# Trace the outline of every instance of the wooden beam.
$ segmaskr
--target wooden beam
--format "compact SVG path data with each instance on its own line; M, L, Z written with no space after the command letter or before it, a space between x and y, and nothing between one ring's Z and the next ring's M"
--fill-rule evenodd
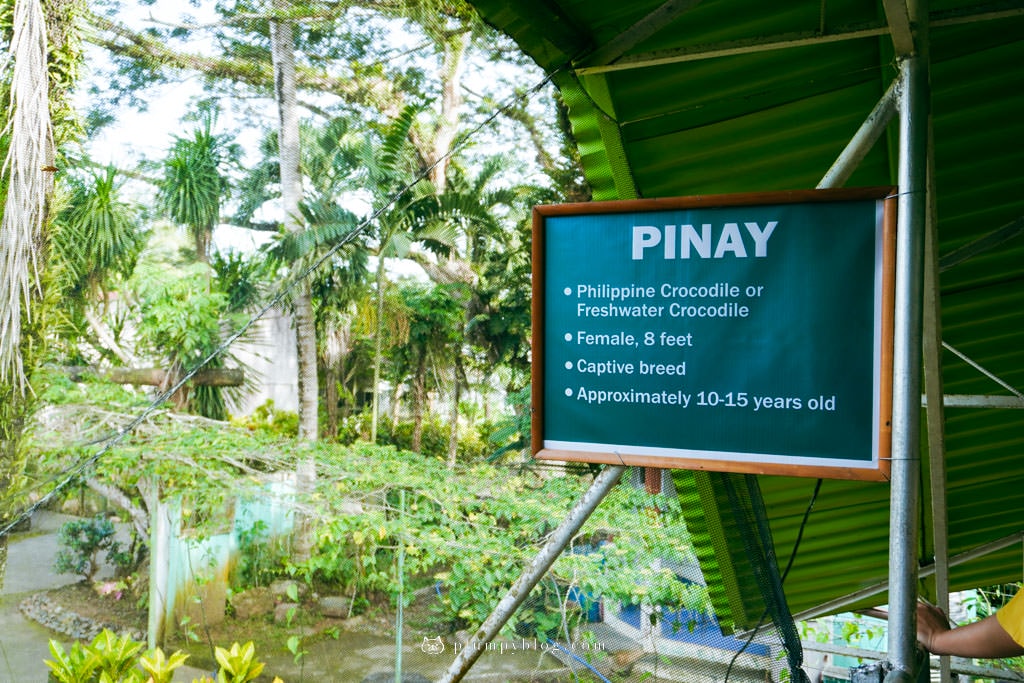
M87 375L92 375L114 383L153 386L168 386L175 380L166 370L159 368L129 368L119 367L102 369L91 367L68 367L64 370L73 381L80 381ZM206 368L197 372L191 380L192 385L222 387L239 386L244 385L244 370L237 368Z

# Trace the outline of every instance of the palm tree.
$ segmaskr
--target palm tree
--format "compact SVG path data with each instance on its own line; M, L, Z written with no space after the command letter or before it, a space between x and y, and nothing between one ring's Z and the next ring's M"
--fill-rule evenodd
M212 132L214 117L208 114L190 137L175 137L167 158L164 162L164 176L159 186L159 198L161 206L171 220L186 227L194 241L197 261L209 263L209 246L213 229L219 219L221 199L228 188L228 181L221 168L228 161L229 151L224 141Z
M122 181L112 166L80 178L72 177L69 195L55 222L50 256L55 275L54 280L64 306L62 312L64 325L76 339L82 327L87 327L98 341L94 346L104 355L112 354L123 363L130 365L135 359L120 344L104 320L108 311L109 294L116 280L130 277L149 233L139 227L139 208L121 198ZM99 316L92 308L97 302L100 306ZM84 326L78 323L84 318Z
M409 106L393 121L378 131L371 130L361 137L350 133L342 120L331 121L319 134L307 129L305 137L310 143L303 148L303 168L311 189L311 197L300 205L297 213L304 225L302 232L289 232L272 253L283 259L293 259L346 242L351 254L361 251L375 256L374 370L370 441L376 440L379 417L379 393L384 353L385 306L388 283L386 267L389 258L408 258L412 244L419 242L434 250L447 248L456 233L450 224L430 218L430 210L440 206L429 199L435 195L429 182L406 191L418 168L418 160L409 138L419 107ZM337 198L350 188L368 191L377 209L370 220L364 221L338 204Z

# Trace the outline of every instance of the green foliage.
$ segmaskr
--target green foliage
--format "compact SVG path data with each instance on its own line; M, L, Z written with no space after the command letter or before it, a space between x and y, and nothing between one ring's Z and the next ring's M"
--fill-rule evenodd
M322 483L316 495L320 509L316 550L310 560L294 569L310 581L330 583L336 588L368 597L398 595L396 565L399 538L404 543L406 576L431 577L440 582L439 618L453 628L479 623L542 545L553 525L584 492L587 479L569 475L538 479L528 471L516 476L484 464L448 469L441 459L359 443L341 453L333 448L318 455ZM681 583L668 567L695 562L677 502L625 486L616 487L584 528L570 552L559 558L547 579L509 627L548 633L564 619L581 617L566 599L570 585L613 602L706 610L708 602L703 588ZM397 501L397 486L406 490L407 509L401 513ZM350 511L358 500L359 515Z
M138 656L144 645L126 636L119 636L105 629L96 636L91 643L84 645L76 641L66 653L58 641L50 639L49 648L52 658L44 663L51 669L51 676L63 683L143 683L147 678L135 665L141 661ZM170 677L155 678L157 683L168 682Z
M63 294L81 299L87 295L96 296L99 290L109 290L120 279L129 278L148 235L139 225L139 208L121 198L122 180L112 166L100 172L94 172L83 178L72 176L69 181L70 191L66 206L58 215L51 244L55 265L63 275L61 282Z
M106 381L87 373L76 379L72 379L67 373L58 370L44 369L37 374L39 385L37 392L40 403L51 406L92 404L102 406L107 410L115 410L132 411L144 406L149 402L145 395L127 386Z
M266 586L283 574L288 558L288 547L285 539L271 537L266 522L258 520L247 528L236 531L239 545L237 559L233 569L232 584L236 586Z
M90 648L76 641L72 645L70 650L66 652L59 642L51 639L48 644L52 659L45 662L51 670L53 676L61 683L91 683L96 679L94 675L98 668L100 663L99 655Z
M443 458L447 455L449 427L436 415L431 415L424 419L422 427L421 444L419 454L429 458ZM381 422L378 433L378 442L384 445L391 445L401 450L410 450L412 446L412 436L415 425L410 421L403 421L396 424L391 423L390 419L385 418Z
M273 399L269 399L254 410L249 416L236 420L235 423L252 431L258 431L267 435L291 437L297 436L299 419L298 414L293 411L276 410Z
M494 429L489 435L488 440L495 449L488 457L489 463L498 460L512 453L520 453L530 446L532 417L531 408L531 387L527 387L510 395L507 400L513 408L514 413L497 422Z
M141 672L134 668L136 660L137 653L143 649L143 644L134 641L127 635L119 637L112 632L105 629L95 637L90 646L91 650L98 656L99 663L100 681L105 676L113 683L141 683L143 679Z
M99 569L99 555L105 551L108 561L120 566L126 566L131 563L131 556L123 550L121 544L113 538L116 531L112 522L105 517L97 516L95 518L70 521L61 526L58 532L58 542L61 547L55 558L54 569L59 573L73 573L80 574L87 580L91 581Z
M268 275L265 262L253 257L249 257L233 252L225 254L214 252L211 256L210 265L214 272L218 291L227 293L226 311L237 312L251 310L261 302L262 292L266 287Z
M118 636L105 629L87 646L75 641L67 652L59 642L51 639L48 644L52 659L44 661L51 671L51 676L61 683L171 683L175 671L185 662L189 655L176 651L169 657L159 648L138 655L144 646L126 636ZM253 643L249 642L244 645L232 644L230 648L215 647L214 654L219 667L215 683L247 683L257 679L265 665L257 660ZM210 678L204 677L200 683L212 682ZM283 683L275 677L274 683Z
M165 359L171 373L188 372L211 355L220 345L223 335L241 323L241 315L230 311L230 296L225 292L211 289L205 265L189 270L183 277L151 281L143 284L140 291L142 298L142 314L138 328L139 343L156 356ZM200 414L215 419L225 419L226 413L220 387L200 387L195 387L192 405ZM224 361L218 357L206 367L221 367Z
M189 655L179 652L175 652L168 658L160 648L155 648L139 658L139 665L151 678L153 683L171 683L175 670L185 663Z
M169 359L171 363L186 370L194 367L220 344L221 319L227 308L228 297L224 293L209 290L205 274L201 270L194 270L184 278L153 283L143 290L142 313L139 330L139 336L142 343L158 355Z
M217 678L217 683L247 683L257 678L264 668L264 664L255 659L255 646L251 641L241 646L236 642L227 650L218 647L215 651L215 657L220 667Z
M220 203L228 188L227 177L221 169L237 152L224 138L213 133L214 116L208 112L199 126L195 129L190 137L176 137L167 157L164 162L164 176L160 184L159 202L167 216L176 223L187 227L195 242L196 256L200 261L206 261L210 234L219 217Z
M289 565L268 541L265 527L252 525L242 533L243 558L235 569L244 585L263 584L283 571L314 586L352 596L357 609L398 598L398 543L404 546L405 577L418 586L439 582L436 617L439 627L460 628L481 622L589 484L589 477L570 473L538 475L527 468L513 472L482 462L447 467L443 459L360 442L348 447L322 442L299 451L293 442L259 430L205 427L186 429L164 426L160 432L132 436L97 463L96 478L129 489L141 480L159 480L167 497L187 493L192 505L201 505L209 512L192 516L210 518L226 501L256 490L257 482L220 453L244 459L249 467L288 472L300 457L314 456L318 471L317 490L304 502L318 521L310 560ZM508 628L548 634L582 618L582 612L568 598L571 589L610 603L644 604L673 611L683 607L706 612L707 598L702 588L682 583L669 568L696 563L677 501L622 484L613 489ZM406 507L399 506L399 489L405 490ZM60 460L46 457L51 467L60 467Z

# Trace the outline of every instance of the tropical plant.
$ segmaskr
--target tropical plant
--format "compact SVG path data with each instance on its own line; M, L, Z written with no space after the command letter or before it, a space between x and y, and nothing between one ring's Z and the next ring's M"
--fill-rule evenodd
M190 656L177 650L168 657L159 647L139 655L144 645L126 636L118 636L106 629L98 634L90 644L84 645L76 641L67 652L57 640L48 641L52 659L45 661L55 679L61 683L166 683L171 683L175 672ZM248 683L256 679L264 668L264 664L256 659L253 642L243 645L234 642L228 649L218 646L214 648L214 655L219 667L216 680L205 677L192 683ZM274 677L274 683L284 683L279 677Z
M212 132L215 117L208 111L199 126L195 128L191 137L176 137L163 164L164 175L159 186L160 205L170 219L186 228L193 239L196 259L205 264L209 259L209 245L213 228L219 219L221 201L228 188L227 178L222 169L235 152L224 139Z
M243 645L235 643L228 650L218 647L215 651L215 658L220 667L218 674L218 683L247 683L258 677L264 668L264 664L255 659L255 645L250 641Z
M62 645L58 641L50 639L49 646L52 660L46 660L46 664L50 669L53 676L61 683L92 683L95 679L94 675L100 664L100 656L90 648L76 641L72 644L69 650L65 651Z
M122 196L123 180L114 167L109 166L101 170L88 173L83 177L73 175L69 181L70 190L65 206L57 218L52 247L58 258L58 266L63 268L73 280L62 289L67 293L96 296L110 289L113 278L126 278L130 276L147 235L146 231L140 224L140 211L138 206L125 200Z
M413 431L410 449L420 453L427 391L428 369L432 366L452 367L461 350L463 310L459 299L465 296L463 288L456 285L428 285L409 282L402 284L399 290L407 312L408 330L406 343L396 346L391 353L396 385L410 375L413 391Z
M112 166L102 170L81 176L71 176L66 198L55 221L50 258L54 274L53 281L62 302L57 327L58 334L70 342L68 353L73 358L78 356L77 344L83 336L103 356L129 365L135 359L119 340L120 321L111 319L110 292L130 277L149 234L140 224L140 209L122 197L123 180Z
M26 481L25 430L35 405L31 383L33 374L44 359L49 320L46 314L44 268L54 176L63 146L77 131L68 96L75 88L82 55L76 3L59 0L50 3L5 1L0 6L6 51L0 76L0 99L5 103L0 113L0 206L0 238L4 257L0 259L0 530L0 583L6 570L8 524L15 520Z
M168 385L176 383L181 376L195 368L219 347L223 334L223 327L231 328L233 316L227 311L228 295L218 291L211 291L207 278L207 269L203 266L192 270L180 278L146 280L140 290L142 315L139 322L138 335L140 344L165 363ZM225 419L225 406L220 392L199 392L199 398L206 398L206 402L195 404L201 414L216 419ZM190 405L188 389L183 387L172 399L178 409L185 409ZM224 362L219 359L214 366Z
M97 654L99 662L98 669L100 676L100 681L108 680L114 683L141 683L144 679L142 673L135 668L138 653L143 649L143 644L132 640L128 635L118 636L109 630L103 629L93 640L90 645L90 649Z
M175 670L185 663L189 655L178 651L167 657L160 648L156 648L142 655L138 661L139 665L150 677L152 683L171 683Z

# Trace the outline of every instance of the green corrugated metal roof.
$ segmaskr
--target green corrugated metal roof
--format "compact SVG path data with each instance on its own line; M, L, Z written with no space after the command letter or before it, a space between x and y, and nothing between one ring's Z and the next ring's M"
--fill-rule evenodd
M858 0L803 0L769 4L755 0L721 0L700 3L657 0L471 0L487 21L508 34L554 78L565 99L588 177L598 200L810 188L816 185L896 75L894 48L881 3ZM942 337L948 347L941 358L945 394L1012 396L1024 390L1024 231L1013 223L1024 216L1024 13L1022 2L932 1L929 26L939 251ZM950 554L955 555L1021 532L1024 516L1024 410L947 408L945 426ZM817 499L785 589L792 611L798 613L888 579L889 485L826 480ZM761 484L781 565L786 563L815 484L814 480L763 476ZM952 568L953 589L1022 579L1020 544ZM896 184L895 122L846 185L879 186ZM960 249L1005 227L1001 243L953 266ZM930 517L925 513L920 561L931 564ZM705 552L702 562L728 584L729 567L714 567L714 558ZM863 599L861 604L884 602L885 594ZM650 62L612 70L645 57ZM923 508L927 512L929 500L925 478ZM1008 390L972 362L1014 389Z

